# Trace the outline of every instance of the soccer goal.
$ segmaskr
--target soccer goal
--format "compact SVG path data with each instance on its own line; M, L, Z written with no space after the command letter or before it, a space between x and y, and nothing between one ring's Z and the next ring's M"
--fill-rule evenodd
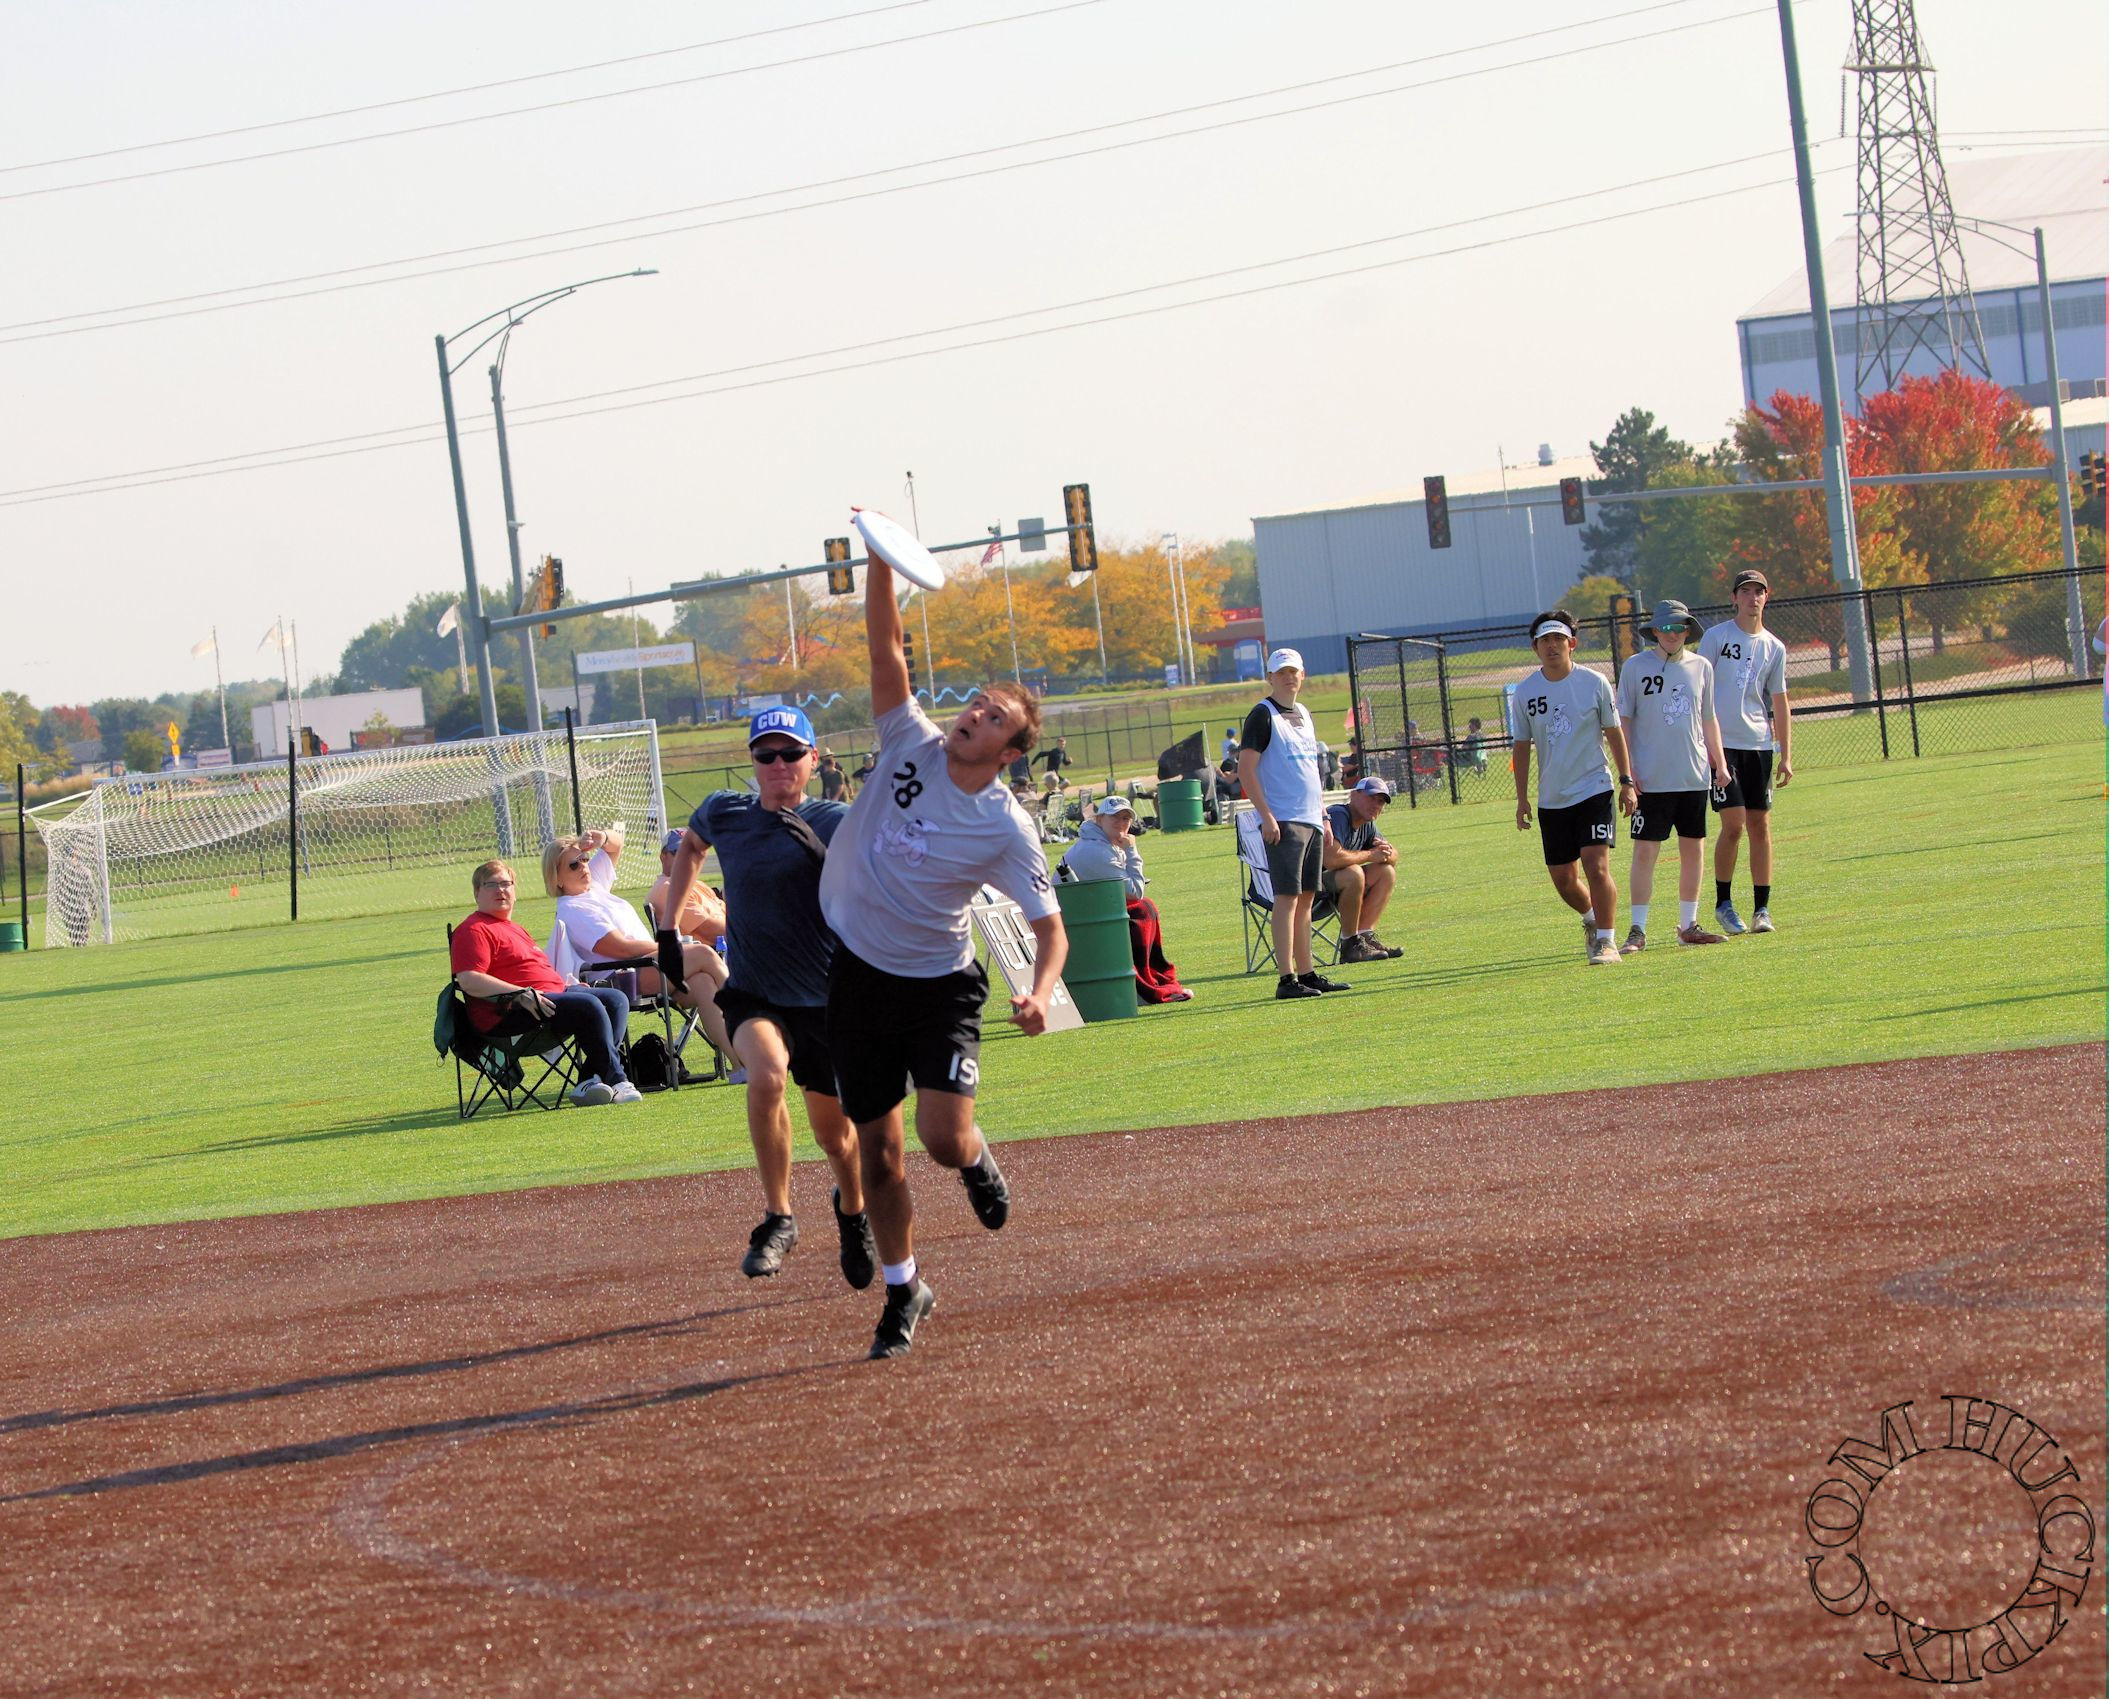
M619 885L648 885L658 874L655 851L665 808L655 724L648 721L582 729L572 738L549 732L277 760L227 768L127 776L101 781L76 803L32 814L48 856L46 947L108 943L313 918L470 906L469 870L493 856L515 859L523 898L538 892L541 849L577 819L589 828L623 820L638 851L618 863Z

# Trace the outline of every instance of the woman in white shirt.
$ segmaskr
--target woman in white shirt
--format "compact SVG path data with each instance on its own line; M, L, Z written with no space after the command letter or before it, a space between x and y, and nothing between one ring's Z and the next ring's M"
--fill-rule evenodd
M546 891L557 898L556 920L579 978L600 965L635 969L641 995L657 996L662 980L656 965L657 943L634 906L614 893L615 864L623 852L624 836L614 828L557 839L543 851L543 872ZM676 1006L697 1009L705 1032L717 1049L729 1053L714 992L728 977L727 965L713 948L696 940L684 940L683 951L687 989L672 993Z

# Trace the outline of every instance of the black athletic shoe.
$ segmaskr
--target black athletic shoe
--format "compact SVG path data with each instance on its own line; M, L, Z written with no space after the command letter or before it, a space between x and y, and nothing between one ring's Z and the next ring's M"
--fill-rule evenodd
M1298 983L1317 993L1343 992L1351 988L1348 984L1331 979L1315 972L1299 976Z
M858 1290L868 1289L874 1278L877 1264L875 1243L867 1214L846 1215L840 1208L840 1191L837 1187L831 1196L840 1243L840 1259L843 1276L851 1287Z
M927 1283L917 1278L913 1286L888 1284L886 1300L869 1354L870 1359L900 1357L909 1353L917 1324L934 1308L934 1293Z
M1008 1219L1010 1200L1009 1188L993 1156L993 1149L985 1139L983 1154L978 1164L960 1169L960 1175L978 1219L990 1231L1000 1230Z
M749 1278L772 1278L779 1272L787 1255L798 1242L798 1233L794 1218L789 1215L768 1214L750 1235L749 1249L741 1264L741 1272Z
M1323 994L1316 988L1303 983L1294 977L1283 976L1278 982L1274 997L1279 1000L1314 999Z

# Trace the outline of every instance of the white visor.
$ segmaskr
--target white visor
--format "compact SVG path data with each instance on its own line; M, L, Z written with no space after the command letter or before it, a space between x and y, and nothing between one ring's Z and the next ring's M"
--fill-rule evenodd
M1566 624L1557 620L1547 620L1540 623L1532 632L1531 641L1533 645L1544 636L1550 634L1563 635L1571 641L1575 639L1575 632Z

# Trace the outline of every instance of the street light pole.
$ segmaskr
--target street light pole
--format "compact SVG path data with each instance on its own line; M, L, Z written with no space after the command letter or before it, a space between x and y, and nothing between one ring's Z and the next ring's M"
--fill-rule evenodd
M924 651L927 690L934 713L937 702L934 669L934 651L932 643L927 592L918 592L925 638ZM916 495L914 475L911 470L906 472L907 490L911 504L911 529L920 540L919 512ZM914 684L911 677L911 692Z
M1014 601L1006 551L997 543L999 566L1002 572L1005 587L1007 619L1012 656L1014 681L1022 685L1022 672L1016 634ZM1003 527L999 523L989 527L991 537L1001 538Z
M524 611L525 585L519 538L521 523L516 514L502 395L502 369L506 344L501 342L499 358L489 370L513 593L513 612ZM522 626L517 632L530 731L539 731L543 724L533 626Z

